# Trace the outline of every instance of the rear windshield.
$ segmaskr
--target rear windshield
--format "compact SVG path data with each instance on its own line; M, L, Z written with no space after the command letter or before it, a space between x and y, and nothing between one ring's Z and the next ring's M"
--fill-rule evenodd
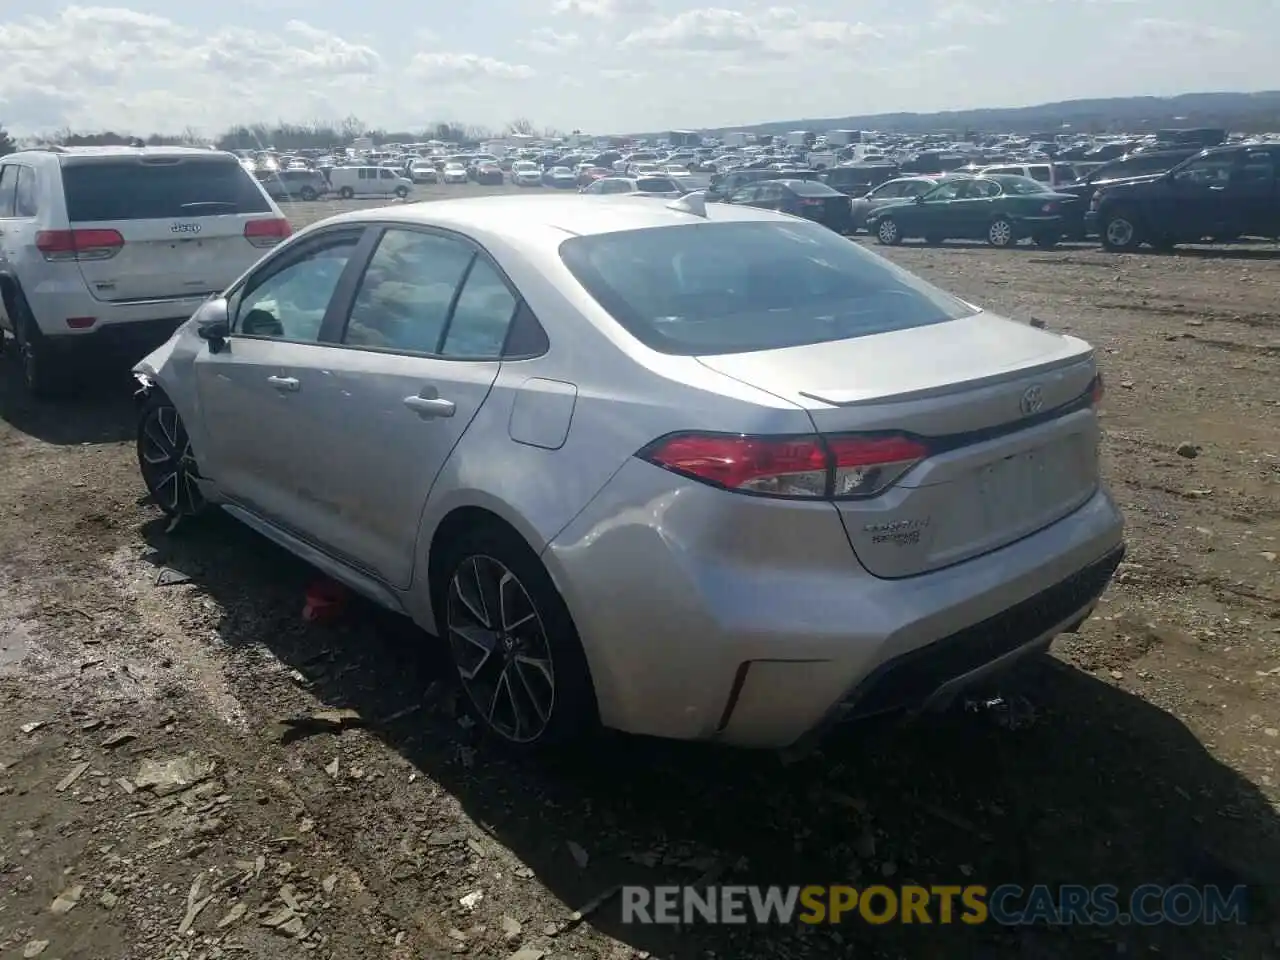
M944 322L973 314L974 309L822 226L807 223L721 222L644 229L573 237L560 245L561 257L575 278L629 333L654 350L676 355L710 355L774 349L833 341Z
M642 178L637 181L637 190L644 192L669 192L679 187L671 180L663 178Z
M791 192L799 196L814 197L821 197L844 196L824 183L816 181L787 180L786 185Z
M69 221L77 222L190 218L214 215L267 213L271 208L249 173L237 162L229 160L184 160L174 163L145 163L132 159L63 165L62 172Z

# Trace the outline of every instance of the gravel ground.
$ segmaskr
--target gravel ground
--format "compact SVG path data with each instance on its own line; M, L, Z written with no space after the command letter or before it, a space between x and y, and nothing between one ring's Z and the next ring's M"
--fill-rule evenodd
M134 459L128 381L116 370L62 405L38 406L23 400L10 362L0 377L0 958L416 958L831 957L1075 958L1129 956L1260 958L1278 953L1280 726L1280 250L1251 246L1114 257L1084 246L1045 252L952 245L889 249L889 257L964 297L1093 341L1108 377L1106 475L1128 515L1131 553L1094 619L999 691L1018 708L852 730L808 759L784 768L774 756L620 739L587 760L537 767L513 764L460 726L429 638L359 605L335 624L307 625L300 616L309 570L230 520L169 529L143 497ZM619 882L693 882L711 873L732 882L1163 883L1252 883L1253 923L1235 927L1011 929L907 926L775 929L622 927L612 901L573 917ZM355 204L317 203L287 209L299 224ZM423 188L427 198L480 188Z

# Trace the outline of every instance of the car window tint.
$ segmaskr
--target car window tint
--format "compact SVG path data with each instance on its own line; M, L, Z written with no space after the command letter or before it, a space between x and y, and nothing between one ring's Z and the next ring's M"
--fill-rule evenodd
M317 341L323 319L337 284L355 248L356 237L345 237L270 275L261 283L249 287L237 310L235 329L239 334L303 342Z
M1275 176L1275 171L1273 155L1266 151L1251 151L1246 154L1242 165L1236 172L1232 181L1236 183L1261 184L1270 184Z
M495 358L500 356L517 300L495 268L485 258L477 257L458 297L455 309L449 323L442 354L451 357Z
M1173 178L1179 183L1191 185L1223 185L1230 180L1236 159L1235 154L1227 153L1225 154L1214 154L1191 161L1177 171Z
M252 177L239 163L229 159L186 159L172 163L141 163L130 158L125 160L96 160L63 164L61 171L69 221L81 223L126 220L169 219L200 216L270 212L271 207Z
M930 202L953 200L959 196L964 185L970 181L967 180L954 180L940 184L935 188L927 193L926 200Z
M902 196L906 197L908 196L912 197L921 195L929 190L933 188L934 184L929 181L913 181L905 184L902 190Z
M19 217L35 217L38 213L35 171L27 167L18 167L16 189L14 204L14 216Z
M451 238L408 230L390 229L384 235L368 266L355 296L343 342L354 346L375 347L425 353L436 353L448 314L459 284L473 256L471 249Z
M1047 166L1031 166L1028 171L1030 178L1037 181L1047 183L1051 181L1051 169Z
M14 217L14 208L17 174L19 168L15 165L0 166L0 218Z
M580 284L621 326L652 349L671 354L692 355L754 351L833 341L946 321L974 314L974 309L816 223L715 222L604 233L570 238L560 245L561 258Z
M904 184L899 182L889 182L877 188L872 192L871 196L876 199L893 199L903 196Z

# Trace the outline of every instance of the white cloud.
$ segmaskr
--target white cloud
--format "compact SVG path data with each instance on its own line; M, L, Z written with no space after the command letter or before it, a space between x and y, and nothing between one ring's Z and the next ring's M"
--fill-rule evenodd
M1004 17L988 7L962 2L947 4L933 14L933 24L943 26L992 26L1004 23Z
M289 21L277 32L229 27L211 33L188 28L168 19L121 8L72 6L51 17L29 17L0 25L0 117L16 128L43 129L68 126L80 129L127 128L144 132L194 127L215 129L288 112L296 116L325 116L336 90L358 92L369 87L384 66L379 53L367 45L354 43L297 20Z
M546 27L536 29L525 39L520 43L525 47L536 52L545 53L556 53L563 52L578 46L582 39L574 32L562 33Z
M865 24L807 18L794 8L774 7L755 14L724 8L705 8L688 10L671 18L631 32L622 41L623 48L644 48L683 53L751 53L778 56L811 56L818 50L851 49L870 39L881 36L879 31Z
M510 63L485 56L467 53L422 53L415 56L410 65L411 72L425 79L448 83L466 83L483 79L512 80L524 80L536 77L536 72L531 66Z
M1139 39L1154 42L1180 45L1209 43L1216 44L1234 44L1243 42L1246 38L1238 31L1206 24L1197 23L1188 21L1156 18L1145 18L1134 21L1133 31Z
M550 10L553 14L605 20L649 13L653 8L653 0L554 0Z

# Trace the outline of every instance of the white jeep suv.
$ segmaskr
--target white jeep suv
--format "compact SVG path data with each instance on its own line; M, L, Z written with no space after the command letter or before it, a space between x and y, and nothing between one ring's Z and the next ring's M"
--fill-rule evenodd
M131 360L163 342L210 295L225 288L291 232L289 222L233 154L205 149L165 147L51 148L19 152L0 158L0 346L6 329L15 337L26 387L36 396L48 395L73 382L82 360L120 352Z

